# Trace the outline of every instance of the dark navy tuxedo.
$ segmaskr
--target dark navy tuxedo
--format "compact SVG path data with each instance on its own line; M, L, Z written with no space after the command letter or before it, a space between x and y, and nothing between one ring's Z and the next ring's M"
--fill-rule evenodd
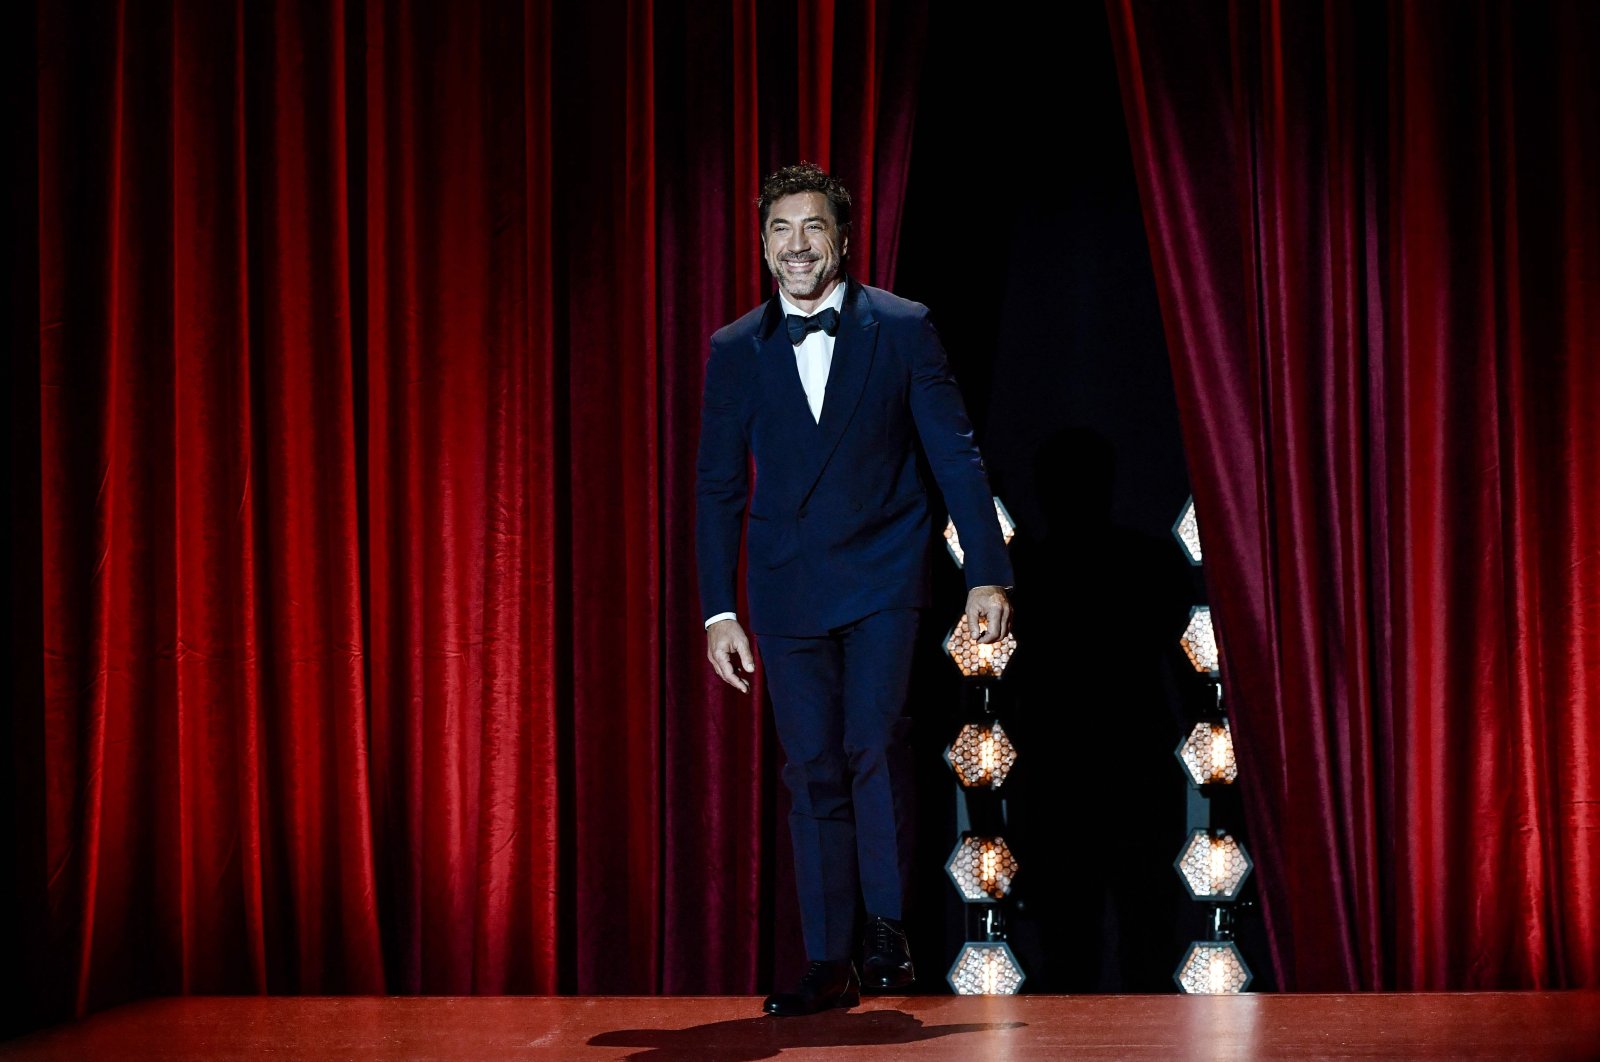
M881 609L930 605L931 504L915 458L918 441L962 540L967 586L1012 584L1012 574L980 456L955 380L924 306L849 280L819 423L810 414L777 296L713 335L706 374L697 475L697 555L703 617L736 609L736 572L744 512L748 500L748 628L759 634L814 636ZM755 457L754 497L750 498L746 453Z
M841 959L848 955L859 887L871 915L900 918L910 855L910 779L904 710L912 648L921 611L931 604L932 504L916 458L919 444L964 546L966 585L1009 585L1013 578L979 451L957 386L924 306L849 280L842 308L819 423L810 410L778 296L713 335L706 372L697 473L696 537L703 618L736 610L736 580L742 528L748 502L747 625L756 635L785 755L802 922L811 959ZM747 470L752 456L755 472L753 494Z

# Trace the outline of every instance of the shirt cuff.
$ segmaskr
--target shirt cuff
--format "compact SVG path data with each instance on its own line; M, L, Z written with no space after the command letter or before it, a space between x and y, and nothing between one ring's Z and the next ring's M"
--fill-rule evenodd
M707 630L712 625L723 620L736 619L736 612L723 612L712 616L705 620L704 626Z

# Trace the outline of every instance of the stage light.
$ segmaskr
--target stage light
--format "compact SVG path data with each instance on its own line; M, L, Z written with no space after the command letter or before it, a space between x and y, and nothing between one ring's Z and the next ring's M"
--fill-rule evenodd
M1185 653L1194 669L1215 678L1220 677L1220 661L1210 609L1204 605L1192 607L1188 624L1180 640Z
M1194 942L1173 977L1182 991L1189 994L1235 994L1245 992L1253 977L1234 942Z
M949 654L964 676L971 678L1001 678L1017 647L1015 636L1008 632L999 642L980 644L975 640L964 612L943 643L944 650ZM979 621L983 628L987 630L987 619Z
M948 519L943 535L949 552L959 569L964 566L964 554L953 519ZM994 497L994 504L1004 543L1009 546L1015 535L1015 525L1008 511L998 497Z
M969 836L962 839L953 851L946 865L947 873L965 901L976 903L1002 899L1009 894L1013 879L1018 870L1017 861L1003 838Z
M1174 751L1194 786L1214 784L1232 784L1239 777L1229 723L1224 720L1219 722L1198 722L1187 736Z
M1008 945L997 942L983 943L968 941L960 951L947 976L947 981L957 995L1009 995L1018 993L1025 976Z
M1210 831L1195 829L1174 864L1193 899L1200 900L1230 901L1236 898L1252 868L1252 863L1237 839L1223 831Z
M1193 497L1191 496L1186 502L1176 522L1173 526L1172 531L1190 564L1197 567L1203 563L1203 555Z
M988 724L968 724L962 727L955 740L945 751L945 759L965 788L1000 788L1016 759L1017 752L998 720Z

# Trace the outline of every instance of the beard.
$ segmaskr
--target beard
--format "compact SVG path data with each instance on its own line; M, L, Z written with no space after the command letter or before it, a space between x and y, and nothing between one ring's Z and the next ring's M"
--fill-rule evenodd
M785 294L795 298L806 299L823 290L839 273L839 260L830 256L810 255L769 259L769 269ZM791 261L808 262L811 267L810 271L798 274L791 273L784 264Z

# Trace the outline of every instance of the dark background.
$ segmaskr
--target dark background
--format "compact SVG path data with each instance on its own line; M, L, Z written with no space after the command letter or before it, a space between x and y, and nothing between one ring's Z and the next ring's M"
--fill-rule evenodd
M1176 643L1191 605L1206 601L1200 573L1188 567L1170 531L1189 490L1172 382L1104 12L1099 4L1067 4L980 19L933 18L910 167L896 289L932 308L979 434L994 487L1017 522L1016 563L1019 652L994 704L1020 755L1006 787L1006 836L1019 862L1009 934L1032 992L1167 992L1187 942L1204 937L1204 908L1189 899L1172 865L1185 839L1187 783L1173 752L1205 696ZM934 609L914 701L920 782L918 891L911 918L926 988L938 990L967 930L978 931L941 869L956 836L956 787L940 755L964 718L981 709L937 654L963 595L955 565L942 564L936 574L948 617ZM1240 943L1261 987L1271 980L1257 917L1244 915ZM1238 808L1217 812L1249 844Z

